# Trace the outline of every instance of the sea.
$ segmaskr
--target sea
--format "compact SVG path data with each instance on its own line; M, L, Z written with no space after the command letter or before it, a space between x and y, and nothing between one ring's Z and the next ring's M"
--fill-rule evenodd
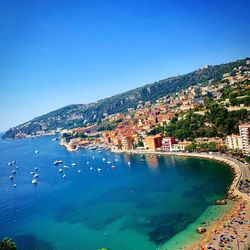
M49 136L31 139L7 140L0 140L0 238L9 237L13 239L20 250L96 250L100 249L117 250L153 250L160 249L177 250L199 239L200 235L195 232L196 228L201 225L206 226L216 220L230 208L230 204L223 206L214 206L213 201L225 196L233 177L232 171L226 166L221 163L209 160L185 157L170 156L118 154L105 151L82 149L75 152L69 152L56 141L51 141L54 137ZM33 172L39 174L37 186L31 183L34 177ZM54 165L55 160L61 160L62 164ZM13 161L16 163L9 165L8 163ZM8 177L13 175L13 181Z

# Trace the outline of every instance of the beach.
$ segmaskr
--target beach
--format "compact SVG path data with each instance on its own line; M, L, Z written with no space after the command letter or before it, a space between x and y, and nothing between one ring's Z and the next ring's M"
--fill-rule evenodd
M250 198L249 194L242 193L238 190L238 186L241 179L250 178L250 172L247 166L232 158L214 154L195 153L179 152L163 152L140 150L141 151L132 150L127 153L144 154L173 155L183 157L194 157L210 159L222 162L231 168L234 173L234 178L228 190L228 196L231 201L232 199L232 206L228 212L208 226L204 227L205 231L199 240L190 244L177 249L199 250L210 249L233 249L242 250L249 249L250 245Z

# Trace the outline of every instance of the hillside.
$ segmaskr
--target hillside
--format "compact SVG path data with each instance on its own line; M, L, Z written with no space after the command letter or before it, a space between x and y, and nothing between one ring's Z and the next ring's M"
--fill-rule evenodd
M107 98L88 104L77 104L69 105L41 116L37 117L30 121L9 129L3 136L4 139L13 139L20 135L30 135L42 132L48 132L60 128L71 128L81 126L88 123L93 123L101 119L104 114L113 114L119 112L124 112L129 108L136 107L139 101L153 101L161 97L172 94L178 90L200 83L206 83L210 80L216 81L220 80L225 73L231 72L234 68L245 64L247 59L237 61L219 65L211 66L207 66L184 75L169 78L150 84Z

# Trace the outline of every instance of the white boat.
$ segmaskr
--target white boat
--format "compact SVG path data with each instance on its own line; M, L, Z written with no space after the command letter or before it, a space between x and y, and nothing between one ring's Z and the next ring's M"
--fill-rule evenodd
M87 161L88 162L86 162L88 166L89 164L91 163Z
M93 167L90 167L90 171L93 171Z
M106 159L104 158L101 159L104 161L106 161Z
M116 162L118 162L118 159L115 159Z
M94 155L92 158L95 159Z
M12 164L12 162L8 162L8 165L11 166Z
M33 179L32 182L33 185L37 185L38 183L39 182L35 179Z
M131 165L131 162L129 160L128 165Z
M16 173L16 171L14 170L12 170L12 174L15 175Z
M39 177L39 174L34 174L34 178L35 178Z
M37 150L34 152L37 154L39 154L39 151Z
M38 168L36 166L35 171L38 171Z
M98 150L99 153L103 152L101 151L103 150Z
M16 162L17 161L12 161L12 164L15 164Z
M31 175L35 175L34 174L33 170L32 172L30 172Z
M13 183L13 187L16 187L18 185L14 184Z
M19 169L19 167L17 166L14 168Z
M65 174L61 177L66 178L66 174Z
M101 168L97 168L97 171L100 172L103 170Z
M14 178L12 175L8 177L11 179L12 181Z
M74 166L78 165L75 163L70 164L73 166Z
M113 165L113 166L110 167L114 170L115 168L116 170L116 166Z
M109 164L113 163L111 161L107 161L108 165Z
M57 171L62 172L63 172L63 170L61 168Z
M66 169L70 168L69 167L65 165L66 166L62 166Z
M78 174L79 173L83 172L81 170L77 170Z
M88 148L91 150L96 150L98 148L94 146L93 146Z
M62 161L60 160L56 160L55 162L54 160L54 165L57 165L62 163Z

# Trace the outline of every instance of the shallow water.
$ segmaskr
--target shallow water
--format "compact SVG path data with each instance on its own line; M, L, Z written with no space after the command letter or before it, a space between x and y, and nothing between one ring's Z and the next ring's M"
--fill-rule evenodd
M43 138L8 141L0 141L0 237L9 236L15 240L19 249L62 249L73 250L77 249L96 250L103 247L113 250L156 249L163 245L171 249L177 241L185 241L185 235L180 233L186 229L186 233L191 234L195 230L186 228L208 211L213 200L222 197L225 193L232 179L231 170L220 163L208 160L169 156L156 156L152 158L148 156L143 159L138 155L116 154L106 151L100 153L96 151L86 150L80 150L76 152L68 152L56 142L52 142L50 137ZM39 168L39 184L35 186L31 184L32 177L30 173L35 167ZM70 169L62 169L68 178L64 179L57 170L67 164ZM13 182L8 178L15 166L19 167ZM64 161L62 165L54 166L52 162L59 159ZM13 166L8 166L8 162L14 160L18 163ZM110 165L115 165L116 169L112 170ZM75 167L71 166L72 162L77 163ZM39 150L39 154L34 154L35 150ZM97 168L102 168L101 172L97 172ZM17 184L16 188L12 187L13 183ZM82 170L81 174L76 170ZM106 162L111 160L112 164ZM128 161L132 162L130 167ZM101 160L106 157L106 161ZM94 170L90 170L91 166Z

